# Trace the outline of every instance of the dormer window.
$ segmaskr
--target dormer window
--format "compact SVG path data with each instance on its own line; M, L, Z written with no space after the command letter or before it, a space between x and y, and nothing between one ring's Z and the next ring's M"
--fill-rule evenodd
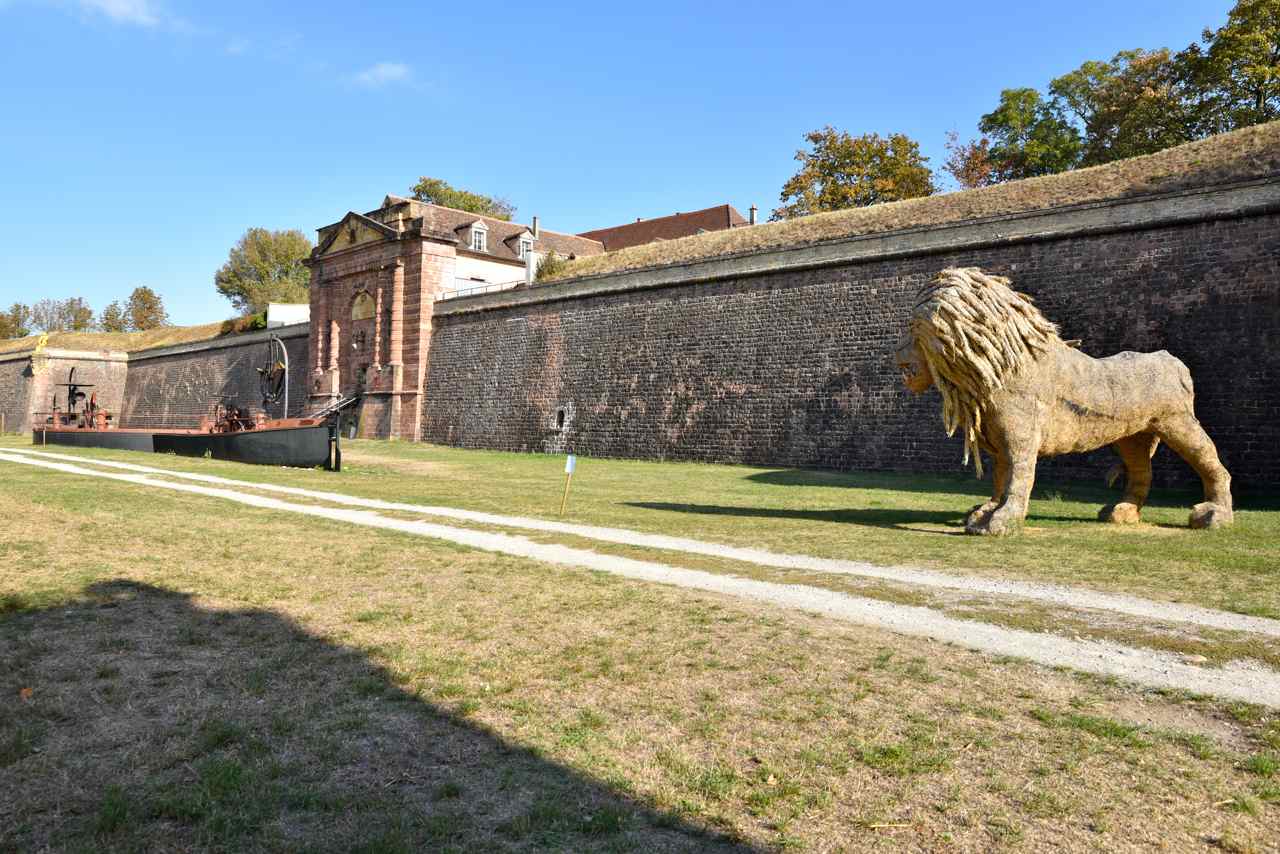
M472 226L471 237L471 250L477 252L487 252L487 227L478 222Z
M524 238L522 237L519 242L518 249L518 256L521 260L525 260L529 253L533 251L533 240L530 238Z

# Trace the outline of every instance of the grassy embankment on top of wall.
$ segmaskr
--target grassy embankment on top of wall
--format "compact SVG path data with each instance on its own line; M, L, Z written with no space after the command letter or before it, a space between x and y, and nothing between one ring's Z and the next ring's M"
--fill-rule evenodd
M1280 174L1280 120L1170 148L1157 153L1073 171L975 189L826 213L647 244L573 260L547 282L711 259L720 256L798 246L857 236L956 223L1080 204L1169 192Z
M46 344L47 348L74 350L130 352L166 346L209 340L226 335L242 333L256 329L257 316L250 316L191 326L164 326L141 332L110 333L106 332L59 332L50 334ZM0 353L21 352L34 349L39 341L40 335L32 335L27 337L0 341Z

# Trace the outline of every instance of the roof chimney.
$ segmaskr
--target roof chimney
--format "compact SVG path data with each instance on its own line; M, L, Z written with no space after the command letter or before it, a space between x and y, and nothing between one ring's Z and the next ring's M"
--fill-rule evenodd
M536 240L539 236L539 218L536 214L532 218L531 231L532 235Z
M749 224L753 226L757 224L758 210L757 206L753 204L749 209Z

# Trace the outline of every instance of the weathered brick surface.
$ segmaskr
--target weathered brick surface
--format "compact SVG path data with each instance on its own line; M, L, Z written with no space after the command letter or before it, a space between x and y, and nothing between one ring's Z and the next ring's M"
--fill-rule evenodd
M46 412L51 410L55 393L59 407L66 410L68 389L57 386L67 381L74 367L76 383L82 384L84 393L95 395L98 406L118 417L120 410L126 381L127 365L119 353L113 358L97 358L88 353L72 357L62 356L55 350L33 357L24 353L20 358L0 360L0 409L5 415L5 430L24 433L32 428L32 412Z
M643 290L434 317L421 438L466 447L819 467L948 472L961 470L961 441L943 437L937 392L913 399L902 387L891 357L918 288L940 268L970 264L1008 275L1092 355L1166 349L1187 363L1196 382L1198 414L1242 490L1280 486L1280 222L1274 214L849 264L821 269ZM1098 479L1115 457L1106 451L1042 462L1040 476ZM1162 448L1156 466L1157 484L1194 482L1191 470Z
M419 433L421 391L431 332L433 302L445 283L454 282L454 245L413 235L398 239L366 243L313 259L310 298L313 333L309 351L309 391L319 398L365 392L359 416L361 435L413 437ZM352 308L358 295L367 293L377 308L372 319L352 320Z
M169 426L194 427L219 401L228 400L255 413L263 410L258 369L268 360L268 345L260 339L237 346L194 348L166 355L150 356L144 351L131 354L123 399L122 426L139 427ZM289 416L299 416L307 410L307 336L283 338L289 354L290 372ZM268 410L269 417L281 417L278 403Z
M24 357L0 361L0 411L4 416L4 427L7 432L24 432L29 428L31 369L30 358Z

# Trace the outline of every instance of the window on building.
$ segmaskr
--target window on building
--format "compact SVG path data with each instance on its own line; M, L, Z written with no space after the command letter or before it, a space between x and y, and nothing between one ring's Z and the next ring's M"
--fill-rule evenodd
M477 225L472 227L471 246L472 250L478 252L487 252L487 229L480 225Z
M527 256L533 249L533 243L532 239L526 238L522 238L519 242L518 256L521 260L525 260Z

